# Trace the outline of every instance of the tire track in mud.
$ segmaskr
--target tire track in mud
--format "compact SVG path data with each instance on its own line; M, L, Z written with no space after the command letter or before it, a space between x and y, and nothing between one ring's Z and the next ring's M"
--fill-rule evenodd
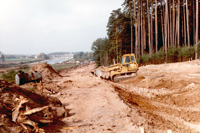
M114 88L117 93L118 91L118 96L131 108L133 109L133 107L138 109L139 114L146 119L145 123L144 124L145 128L149 129L151 131L155 129L157 129L165 131L169 129L176 132L195 132L190 125L191 123L188 122L180 118L178 119L176 118L181 117L178 115L182 114L183 118L185 114L185 116L191 115L187 112L182 110L171 108L170 106L166 106L155 101L154 100L156 99L153 99L141 96L140 95L129 92L119 86L113 85ZM199 112L193 112L196 114ZM187 119L187 118L188 117L184 118Z

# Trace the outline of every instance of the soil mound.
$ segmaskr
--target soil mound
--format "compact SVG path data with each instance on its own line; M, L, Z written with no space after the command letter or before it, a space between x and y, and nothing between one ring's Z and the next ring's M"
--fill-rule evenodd
M47 81L51 80L58 77L61 77L61 75L52 68L49 64L45 63L40 63L35 65L30 69L29 73L30 72L32 72L36 71L40 72L42 76L42 80Z

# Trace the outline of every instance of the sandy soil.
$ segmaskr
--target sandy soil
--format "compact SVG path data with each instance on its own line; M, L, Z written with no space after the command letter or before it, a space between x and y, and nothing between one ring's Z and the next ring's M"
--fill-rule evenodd
M76 133L89 132L123 132L125 133L130 132L139 133L144 128L145 132L149 133L153 132L158 133L166 133L168 129L174 132L200 132L200 60L188 62L156 65L151 65L140 67L136 77L115 83L98 78L92 75L91 72L96 67L93 64L68 71L63 70L60 74L62 76L54 78L50 81L44 81L43 85L45 89L44 92L45 95L50 95L59 99L66 108L70 110L70 116L63 119L63 123L58 123L53 126L60 126L59 131L64 132L72 132ZM30 83L21 87L29 87L35 83Z
M105 81L94 76L90 73L94 69L94 65L91 65L71 71L64 75L65 73L61 73L61 75L66 76L60 81L57 84L66 88L61 91L65 94L60 96L62 103L66 105L66 108L70 109L71 117L66 117L63 121L67 123L67 126L72 127L78 127L70 131L71 132L139 132L139 128L132 123L130 116L131 108L125 104L118 95L118 94L114 89L111 82ZM62 132L69 132L69 131L62 130ZM59 94L55 96L59 97Z
M62 130L62 132L136 132L140 132L142 126L146 132L167 132L167 130L171 130L174 132L200 132L200 90L199 86L200 76L200 60L195 61L179 63L155 65L151 65L140 67L137 76L133 78L115 83L103 80L93 76L90 72L94 69L93 65L77 69L66 73L64 71L60 74L64 76L57 84L63 86L62 92L55 95L56 97L60 97L60 99L66 106L66 108L71 109L72 116L68 117L63 120L67 125L69 127L76 127L69 131Z

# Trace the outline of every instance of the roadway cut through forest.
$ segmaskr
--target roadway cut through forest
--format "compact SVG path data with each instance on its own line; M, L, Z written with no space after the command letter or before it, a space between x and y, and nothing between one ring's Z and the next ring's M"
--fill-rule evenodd
M200 60L187 62L156 65L151 65L140 67L136 77L125 80L121 80L120 82L116 83L98 78L91 74L91 71L95 69L95 65L93 64L70 70L64 70L59 73L60 76L52 77L52 79L47 79L43 81L43 95L58 98L69 112L69 117L62 118L62 123L55 123L51 125L52 131L69 132L140 132L142 126L146 132L154 132L158 133L163 132L167 132L167 130L172 130L172 132L200 132L200 73ZM27 88L25 89L36 87L36 92L40 93L40 87L39 83L29 83L20 87Z
M76 131L92 130L99 131L111 129L107 131L131 131L138 132L142 126L146 132L165 132L170 129L174 132L200 132L199 124L200 122L200 90L199 86L200 76L200 60L193 61L180 63L175 63L156 65L151 65L140 67L136 77L125 80L115 83L94 77L89 73L95 68L92 65L83 67L66 73L63 71L61 75L64 74L68 75L67 80L62 83L67 84L69 93L76 88L78 88L78 96L74 99L78 101L80 107L81 107L80 103L85 101L91 101L84 107L82 107L82 111L90 109L89 114L93 121L98 121L92 124L90 128L85 128L81 126ZM96 115L91 115L97 110L93 110L93 107L101 109L101 107L105 108L109 108L109 110L105 110L98 114L100 119L95 119ZM116 119L116 115L122 119L117 119L118 122L113 125L114 121L107 123L104 121ZM119 123L124 126L124 119L128 120L126 127L122 128ZM95 99L102 95L101 103ZM110 115L103 114L106 113L110 112ZM102 100L104 104L101 106ZM87 118L87 114L83 117ZM96 97L94 98L87 98L89 97ZM85 97L85 94L89 96ZM121 115L125 113L127 115Z

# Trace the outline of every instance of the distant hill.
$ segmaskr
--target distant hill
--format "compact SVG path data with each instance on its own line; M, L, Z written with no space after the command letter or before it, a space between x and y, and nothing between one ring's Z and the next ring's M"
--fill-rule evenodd
M59 55L72 54L69 52L54 52L52 53L46 54L50 56Z
M72 54L83 53L85 53L83 51L80 51L76 52L72 52Z

